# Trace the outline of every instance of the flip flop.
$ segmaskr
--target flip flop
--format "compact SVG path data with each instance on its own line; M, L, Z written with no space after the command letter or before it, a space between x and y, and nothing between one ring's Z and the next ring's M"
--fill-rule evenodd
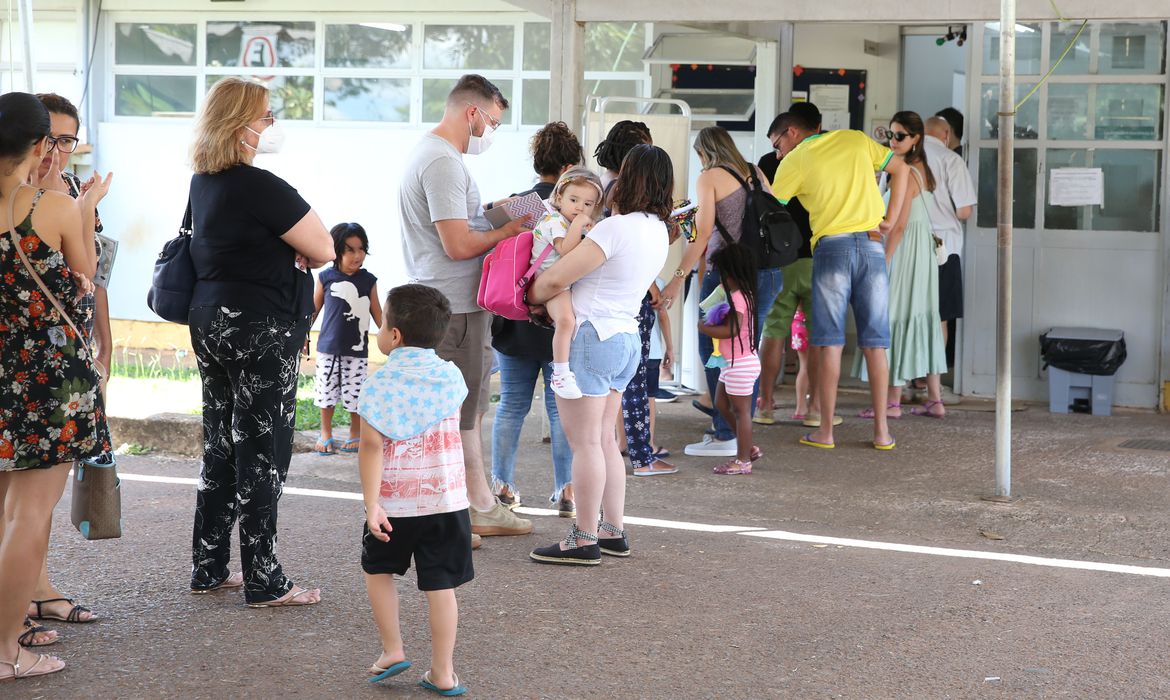
M641 467L633 470L633 476L639 477L643 477L674 474L678 473L679 469L672 465L665 468L658 468L656 464L667 464L664 462L657 461L646 467Z
M821 419L818 415L817 417L808 417L802 421L802 426L816 428L821 427ZM839 415L834 415L832 423L834 427L842 424L844 421L843 417Z
M902 410L902 403L888 402L887 405L887 418L892 420L901 419L901 413L896 416L888 414L888 411L895 409ZM873 408L869 407L864 409L858 413L859 417L867 419L873 419L875 414Z
M824 443L815 441L811 439L811 433L809 433L800 438L799 443L803 445L824 449L835 449L835 443Z
M412 667L412 663L407 660L393 664L384 670L376 665L371 666L370 671L373 675L368 680L369 683L375 683L397 675Z
M453 677L455 684L453 687L445 689L440 688L430 681L429 670L424 675L423 679L418 682L418 685L426 690L434 692L441 696L448 697L464 695L468 690L461 685L457 675L453 673Z
M347 453L357 453L359 450L358 446L360 443L360 438L350 438L345 440L341 447L339 448L340 452Z
M331 438L327 439L318 438L315 447L318 455L325 456L331 456L335 455L334 446L337 441Z
M191 594L201 595L210 593L216 590L242 587L244 582L242 572L233 573L229 572L229 575L221 582L212 586L204 588L199 588L191 587Z
M943 407L943 401L928 400L920 407L915 407L909 410L912 415L942 420L945 419L945 413L940 415L931 412L931 409L935 406Z
M874 449L882 451L890 451L894 450L896 446L896 441L892 439L890 443L884 444L880 444L874 441L873 445Z
M652 457L659 459L664 459L670 456L670 451L662 447L660 447L652 453Z
M319 600L315 602L294 602L299 598L312 592L315 589L302 589L301 591L276 600L253 603L246 603L249 608L265 608L294 607L314 605L320 602Z
M89 609L80 605L74 604L74 599L61 597L57 598L30 601L36 608L36 614L28 616L33 619L38 620L52 620L70 623L85 624L94 622L99 618ZM44 613L42 606L46 604L55 602L66 602L72 606L68 614L64 617ZM81 618L82 613L90 612L90 617L85 619Z

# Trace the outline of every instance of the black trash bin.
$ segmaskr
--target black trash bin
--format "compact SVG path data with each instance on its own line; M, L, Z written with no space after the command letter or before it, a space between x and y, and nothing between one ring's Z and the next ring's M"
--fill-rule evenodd
M1040 335L1041 356L1048 371L1050 413L1068 413L1074 404L1087 405L1093 415L1111 415L1114 391L1114 375L1126 358L1126 349L1123 331L1108 329L1055 327Z

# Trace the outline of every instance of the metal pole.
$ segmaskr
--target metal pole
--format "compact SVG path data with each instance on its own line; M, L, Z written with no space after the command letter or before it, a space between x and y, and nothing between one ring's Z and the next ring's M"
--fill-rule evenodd
M19 0L18 6L19 10L19 19L23 41L24 58L23 62L26 82L26 92L35 93L34 82L35 67L33 61L33 23L32 0Z
M1013 180L1015 103L1015 38L1016 0L1001 0L1000 35L1000 94L998 148L997 228L997 330L996 451L996 497L1006 499L1011 497L1011 429L1012 369L1011 365L1012 295Z

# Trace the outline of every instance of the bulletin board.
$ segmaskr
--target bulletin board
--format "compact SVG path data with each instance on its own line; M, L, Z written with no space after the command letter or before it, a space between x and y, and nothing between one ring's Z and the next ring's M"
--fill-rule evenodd
M822 113L822 127L826 130L845 128L864 130L867 70L845 69L808 68L797 65L793 71L793 100L807 100L813 102Z

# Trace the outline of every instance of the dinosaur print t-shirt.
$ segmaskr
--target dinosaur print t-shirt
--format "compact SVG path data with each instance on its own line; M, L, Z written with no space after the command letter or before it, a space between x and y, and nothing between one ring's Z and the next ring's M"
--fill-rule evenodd
M334 355L368 358L368 333L372 319L370 296L377 277L362 268L352 275L347 275L335 268L331 267L320 273L319 280L324 290L324 301L321 314L322 322L316 352Z

